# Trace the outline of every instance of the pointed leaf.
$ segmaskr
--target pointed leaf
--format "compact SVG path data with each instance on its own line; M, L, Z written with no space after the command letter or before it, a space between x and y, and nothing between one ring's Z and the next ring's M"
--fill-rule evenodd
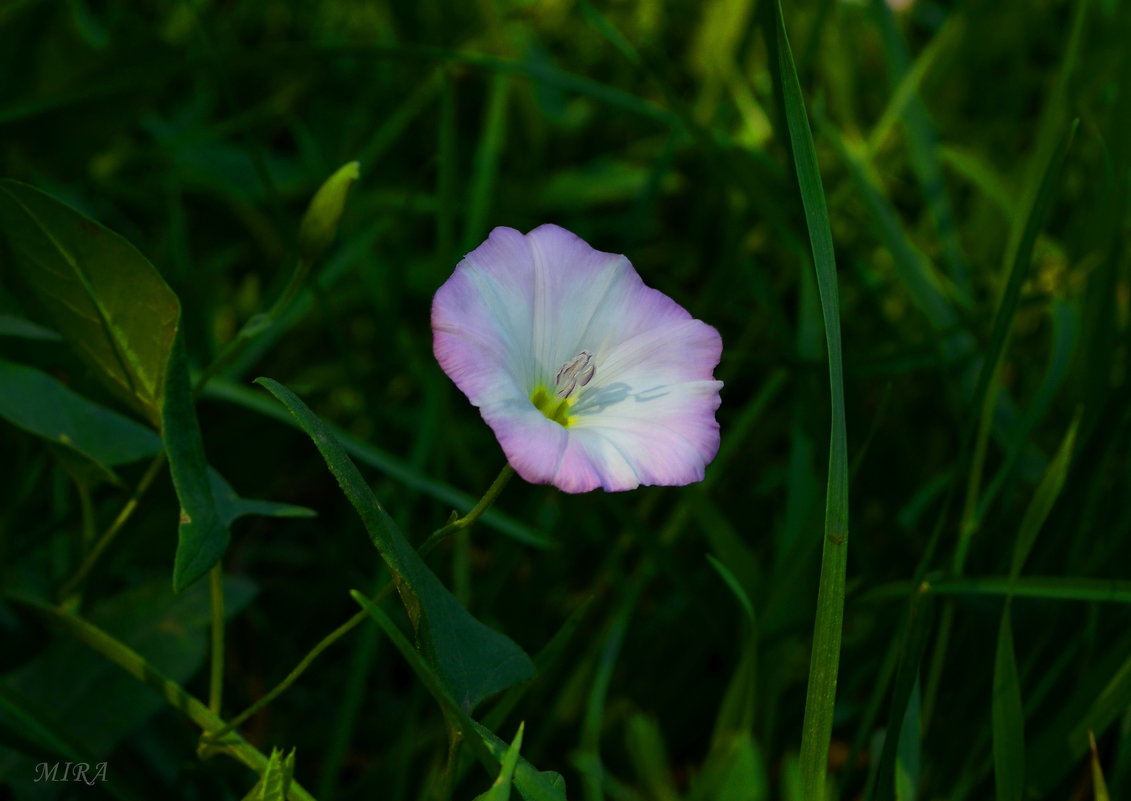
M178 336L169 361L161 423L173 481L181 507L178 541L174 563L173 588L180 591L205 575L222 556L229 542L229 532L213 497L203 445L195 413L186 358L182 338Z
M1093 784L1094 801L1110 801L1110 796L1106 784L1102 767L1100 761L1097 747L1093 731L1088 732L1091 757L1091 764Z
M228 527L236 520L246 516L284 517L297 518L312 518L317 516L315 511L305 507L277 502L241 498L218 472L208 467L208 478L217 511L223 524Z
M243 799L243 801L285 801L293 778L295 755L294 748L284 757L282 749L273 748L263 773L258 781Z
M523 737L524 724L520 724L514 739L502 759L499 776L488 790L476 797L475 801L509 801L513 777L519 756Z
M1012 636L1010 605L1007 600L1001 620L995 662L993 686L992 714L993 750L996 795L997 801L1021 801L1024 791L1024 715Z
M348 498L358 512L371 539L388 566L416 631L421 652L443 680L446 688L463 710L470 712L483 698L533 676L533 665L528 656L510 639L486 626L471 615L430 570L379 503L344 449L326 425L290 390L271 379L261 378L256 381L266 388L287 407L314 442Z
M178 299L149 261L127 240L39 190L8 178L0 181L0 226L16 257L16 268L51 318L55 328L111 388L154 423L158 423L164 390L165 369L177 329L180 311Z

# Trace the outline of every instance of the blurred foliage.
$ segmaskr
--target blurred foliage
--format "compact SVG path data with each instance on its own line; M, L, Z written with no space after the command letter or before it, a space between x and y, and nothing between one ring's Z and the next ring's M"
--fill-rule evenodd
M504 462L491 433L431 358L430 296L491 227L560 223L602 250L626 253L645 279L723 333L723 450L701 486L578 496L512 481L490 518L429 556L429 564L471 612L534 655L539 673L523 693L480 712L505 745L525 720L521 759L564 775L571 799L798 799L797 764L821 541L829 415L823 331L801 205L755 0L384 2L256 0L10 0L0 5L0 175L35 185L129 239L179 296L189 364L200 371L288 285L303 211L317 188L341 164L361 162L335 245L283 318L208 386L197 407L208 462L242 495L311 507L317 519L251 518L235 526L224 570L257 592L229 621L224 711L233 715L273 687L320 638L358 611L348 590L374 591L385 580L379 557L311 443L250 380L265 374L291 387L340 432L383 506L415 545L486 489ZM989 798L995 785L991 722L1004 595L1011 566L1024 516L1077 415L1073 457L1010 601L1013 688L1019 692L1025 798L1090 797L1089 729L1112 798L1131 796L1131 375L1131 274L1126 247L1131 149L1131 4L1117 0L892 3L813 1L784 9L822 168L839 265L851 484L849 588L830 769L838 797ZM297 749L293 775L319 799L475 797L496 779L465 756L446 773L445 717L374 622L323 653L294 686L240 728L261 751ZM113 464L122 485L85 479L65 453L19 423L0 426L0 587L6 597L55 598L91 543L84 533L109 526L145 475L145 464ZM0 751L75 753L109 760L112 782L80 790L94 797L242 798L255 781L235 763L194 757L195 734L174 709L138 708L103 725L107 696L67 707L68 730L0 740ZM165 471L86 579L81 609L169 616L173 601L145 601L147 589L171 580L179 506ZM50 329L50 318L18 279L9 244L0 244L0 359L50 374L57 386L131 415ZM970 501L978 375L1039 181L1057 142L1080 119L1004 343L983 468ZM65 643L18 603L0 599L0 720L31 719L50 696L23 696L18 682ZM197 619L170 620L184 629L174 672L198 698L208 696ZM32 784L27 762L0 777L12 799L60 797L64 788ZM106 670L101 657L73 647L74 675ZM885 765L883 732L898 720L905 728Z

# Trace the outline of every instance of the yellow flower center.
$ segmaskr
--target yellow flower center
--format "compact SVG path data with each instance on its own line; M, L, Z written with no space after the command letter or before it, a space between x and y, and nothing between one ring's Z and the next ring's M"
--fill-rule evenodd
M573 419L568 413L577 398L559 398L544 385L538 385L530 395L530 400L537 409L543 413L545 417L567 428L572 424Z

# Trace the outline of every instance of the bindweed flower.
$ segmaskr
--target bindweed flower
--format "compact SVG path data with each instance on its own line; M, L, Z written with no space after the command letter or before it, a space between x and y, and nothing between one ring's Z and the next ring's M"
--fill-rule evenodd
M496 435L511 466L528 482L551 484L567 492L630 490L640 485L684 485L701 480L719 445L719 427L713 415L720 404L721 383L712 377L723 348L719 334L662 293L645 285L626 257L595 250L577 236L555 225L544 225L526 234L502 226L458 264L454 273L435 294L432 307L433 351L442 368L475 406Z

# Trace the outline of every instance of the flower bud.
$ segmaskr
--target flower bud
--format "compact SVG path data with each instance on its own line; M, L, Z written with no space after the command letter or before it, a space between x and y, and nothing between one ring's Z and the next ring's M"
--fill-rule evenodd
M342 166L317 190L303 217L299 231L298 248L299 257L308 264L316 263L325 253L333 241L337 231L348 191L353 182L359 177L359 163L355 161Z

